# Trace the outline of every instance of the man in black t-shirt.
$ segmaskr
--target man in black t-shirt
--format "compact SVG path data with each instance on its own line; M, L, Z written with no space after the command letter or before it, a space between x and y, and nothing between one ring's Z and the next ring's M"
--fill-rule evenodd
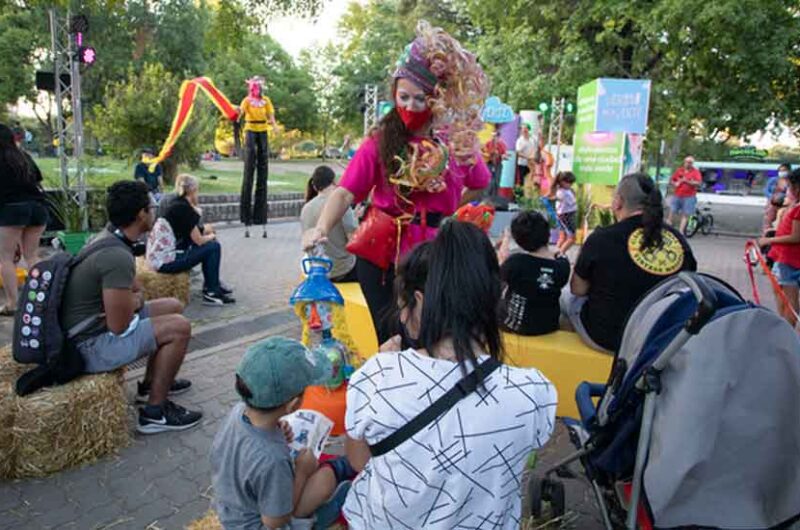
M618 222L612 226L596 229L582 247L571 282L571 294L562 298L562 310L585 342L597 350L614 352L620 345L627 316L642 296L662 280L683 270L696 271L697 264L691 250L683 236L671 227L663 224L662 196L651 179L642 173L625 176L619 183L612 202L612 209Z

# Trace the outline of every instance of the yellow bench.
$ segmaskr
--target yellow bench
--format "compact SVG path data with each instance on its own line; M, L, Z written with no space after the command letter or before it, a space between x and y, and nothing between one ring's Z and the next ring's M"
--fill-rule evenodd
M506 361L513 366L537 368L556 385L559 395L558 416L579 417L574 397L575 388L581 381L606 382L611 369L612 356L595 351L584 344L575 332L558 331L544 336L521 336L508 333L503 334L506 353ZM378 349L376 335L367 305L358 283L336 284L345 299L345 311L349 331L361 354L367 356L373 355Z

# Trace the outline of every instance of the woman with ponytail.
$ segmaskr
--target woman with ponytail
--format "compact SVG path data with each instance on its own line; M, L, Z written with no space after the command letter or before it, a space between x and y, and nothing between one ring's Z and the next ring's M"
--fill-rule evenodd
M627 315L644 293L665 278L684 270L694 271L698 267L690 247L682 235L663 221L664 212L663 199L659 189L649 176L639 173L626 175L617 186L611 206L617 222L612 226L596 229L584 244L579 255L571 282L571 294L562 298L562 309L572 325L590 347L603 351L615 352L620 344Z
M303 247L307 250L322 242L351 205L371 197L371 208L347 249L357 256L357 275L381 343L391 336L391 324L383 317L391 310L394 264L418 243L434 238L440 222L453 214L460 205L480 197L492 177L480 154L477 133L483 128L479 112L488 93L488 82L474 55L468 52L448 33L423 21L418 24L416 38L401 55L392 78L391 91L395 106L362 143L321 213L317 225L303 233Z

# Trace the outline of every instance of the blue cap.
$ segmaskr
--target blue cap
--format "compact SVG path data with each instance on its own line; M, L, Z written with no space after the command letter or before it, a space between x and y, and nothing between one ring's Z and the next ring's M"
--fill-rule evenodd
M309 350L299 341L278 336L269 338L248 347L235 372L248 388L253 396L246 403L256 408L271 408L279 406L300 395L306 387L323 384L331 377L332 367L329 359L321 352Z

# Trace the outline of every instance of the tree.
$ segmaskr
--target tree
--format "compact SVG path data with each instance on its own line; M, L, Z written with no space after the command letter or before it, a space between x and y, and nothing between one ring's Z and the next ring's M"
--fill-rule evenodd
M329 145L333 128L338 124L334 114L335 108L335 101L336 79L333 72L338 57L338 53L335 47L330 43L324 47L320 47L304 50L300 56L300 67L307 72L312 79L313 92L316 98L318 119L314 131L320 133L323 149Z
M365 4L351 3L340 23L340 31L347 44L342 51L337 66L332 70L338 81L334 97L336 119L358 131L362 120L363 91L366 84L384 86L383 97L388 97L388 80L395 63L407 44L413 40L417 22L424 18L434 25L443 27L466 44L475 30L450 1L428 2L419 2L412 0L371 0Z
M680 139L692 134L723 141L728 135L743 135L764 127L770 117L782 119L790 114L790 95L796 91L797 65L792 66L791 57L797 57L796 43L800 40L800 25L795 0L718 0L714 2L697 2L690 0L638 0L634 1L546 0L534 3L523 0L503 1L465 0L465 7L473 23L483 30L478 39L481 59L494 81L495 92L514 106L532 108L535 103L556 96L574 97L578 86L596 77L647 78L653 81L649 129L657 136Z
M40 9L24 8L13 2L0 2L0 55L8 59L0 62L0 105L14 104L18 99L23 97L31 99L35 98L34 87L35 62L33 58L36 50L46 45L47 30L46 13Z
M245 35L239 48L220 51L211 59L208 74L219 88L237 106L247 94L246 80L256 75L262 75L266 81L265 91L272 101L276 110L276 118L288 129L312 130L316 125L317 115L317 104L312 87L313 80L308 72L296 66L293 60L270 36L255 33Z
M178 101L177 97L181 81L178 76L169 72L160 64L147 64L139 73L130 67L125 80L108 85L103 105L97 105L94 110L96 118L90 124L90 129L112 154L131 158L141 147L150 146L159 149L168 135ZM164 173L169 182L176 176L178 164L184 162L196 168L201 154L211 144L218 112L198 94L196 105L186 129L177 143L172 154L164 163Z

